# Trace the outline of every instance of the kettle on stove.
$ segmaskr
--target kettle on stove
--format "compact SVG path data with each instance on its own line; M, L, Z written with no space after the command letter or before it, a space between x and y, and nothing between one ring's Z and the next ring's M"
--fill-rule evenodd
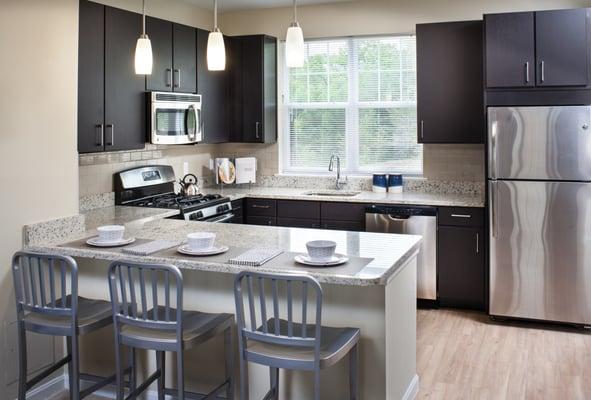
M199 194L198 179L194 174L186 174L179 182L181 189L180 194L184 196L194 196Z

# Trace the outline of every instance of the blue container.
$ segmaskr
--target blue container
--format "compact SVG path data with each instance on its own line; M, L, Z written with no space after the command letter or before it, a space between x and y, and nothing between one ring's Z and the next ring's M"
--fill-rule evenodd
M392 193L401 193L403 190L403 179L402 175L398 174L392 174L388 176L388 191Z
M372 188L374 192L383 193L387 192L387 188L388 184L387 175L385 174L373 174L373 183Z

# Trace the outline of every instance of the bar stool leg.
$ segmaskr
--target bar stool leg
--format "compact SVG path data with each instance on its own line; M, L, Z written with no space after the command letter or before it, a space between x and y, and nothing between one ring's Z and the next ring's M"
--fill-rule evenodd
M271 389L273 392L273 399L278 400L279 398L279 369L277 368L272 368L271 366L270 371L270 381Z
M157 368L160 372L160 376L157 381L158 393L158 400L164 400L165 378L165 362L166 364L165 355L165 351L156 351L157 364Z
M228 399L234 400L234 358L232 334L231 326L225 332L224 337L225 359L225 364L226 378L228 382L226 393L227 400Z
M131 369L129 382L130 386L130 393L132 393L136 390L137 386L137 363L136 352L135 348L131 347L129 350L129 365ZM138 397L137 396L133 396L129 398L131 399L129 400L134 400Z
M320 393L320 370L319 366L317 366L314 373L314 399L317 400L321 400Z
M71 373L70 384L71 382L70 391L70 399L75 400L80 400L80 391L79 368L79 356L78 339L77 335L73 333L71 337L69 337L70 341L71 352L70 369Z
M249 388L248 367L247 362L244 358L241 351L240 358L240 400L249 400Z
M177 373L178 397L177 395L178 400L185 400L184 385L184 356L182 346L179 346L179 348L177 351Z
M358 343L351 350L349 355L349 359L350 377L349 376L350 383L350 400L356 400L359 398L358 387L358 352L359 354Z
M18 325L18 338L19 360L19 373L18 396L18 400L26 400L27 382L27 355L26 332L23 322L19 320Z
M118 340L118 335L116 335L115 351L116 361L117 389L116 400L124 400L124 371L121 358L121 346ZM136 372L132 370L130 373L130 381L132 376Z

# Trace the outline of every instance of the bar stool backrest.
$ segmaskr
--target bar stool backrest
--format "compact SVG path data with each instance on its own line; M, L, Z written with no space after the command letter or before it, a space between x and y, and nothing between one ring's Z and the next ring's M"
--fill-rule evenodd
M182 274L176 266L164 264L153 264L120 261L111 263L108 276L110 296L113 307L114 322L117 333L123 325L128 325L164 331L176 331L177 337L177 342L182 342L183 282Z
M315 349L315 359L319 360L321 332L322 292L320 284L313 278L307 275L291 274L272 274L243 271L236 276L234 289L239 340L241 344L248 340L295 347L307 347ZM286 307L281 306L279 302L280 292L286 292ZM315 310L314 323L307 323L308 317ZM313 300L308 302L309 290L313 296ZM296 301L301 303L301 307L293 305ZM268 305L267 297L271 297L271 301ZM285 317L283 323L279 321ZM294 292L297 298L294 300Z
M23 251L19 251L12 258L12 268L18 319L22 319L25 313L34 313L47 315L72 317L72 326L77 326L78 306L78 269L75 260L70 257Z

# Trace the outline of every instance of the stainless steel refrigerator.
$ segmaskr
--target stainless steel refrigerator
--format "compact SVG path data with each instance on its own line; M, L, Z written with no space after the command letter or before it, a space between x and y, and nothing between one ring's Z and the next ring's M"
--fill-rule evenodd
M549 107L492 107L488 109L488 170L490 249L490 315L591 325L591 106L553 106Z

